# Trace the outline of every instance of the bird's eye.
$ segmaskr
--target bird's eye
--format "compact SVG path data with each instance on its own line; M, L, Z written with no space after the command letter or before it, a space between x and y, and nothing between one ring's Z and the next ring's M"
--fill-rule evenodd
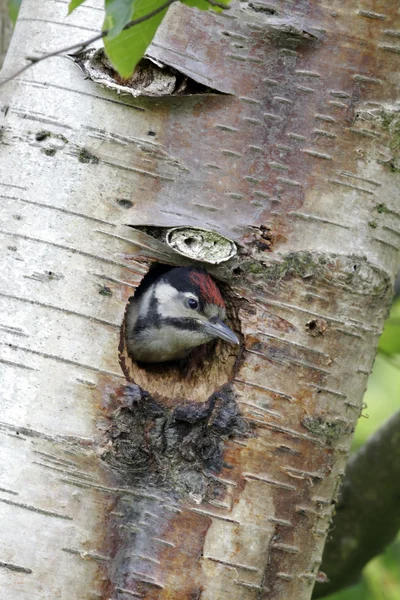
M199 306L199 305L198 301L194 298L187 298L186 303L187 307L188 307L194 310L198 308Z

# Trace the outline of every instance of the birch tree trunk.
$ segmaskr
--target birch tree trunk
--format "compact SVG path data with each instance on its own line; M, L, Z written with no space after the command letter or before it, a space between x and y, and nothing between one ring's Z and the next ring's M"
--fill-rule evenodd
M0 598L17 600L165 598L193 600L255 599L306 600L311 596L340 479L388 304L398 259L400 212L398 190L399 111L395 104L399 75L399 24L396 3L303 1L294 3L276 1L268 4L244 2L217 16L174 6L151 48L149 55L198 82L198 93L159 98L121 96L88 80L70 58L57 57L38 64L1 90L2 122L0 192L2 200L1 345L1 483ZM158 227L202 227L226 236L238 245L237 257L209 269L219 281L229 307L230 321L242 338L242 354L237 358L222 344L184 377L176 368L145 370L129 363L120 334L126 303L152 263L187 264L191 262L167 246ZM24 0L3 75L23 64L23 57L78 42L98 31L102 20L101 1L86 3L66 20L67 2ZM186 238L188 253L198 246L195 229Z

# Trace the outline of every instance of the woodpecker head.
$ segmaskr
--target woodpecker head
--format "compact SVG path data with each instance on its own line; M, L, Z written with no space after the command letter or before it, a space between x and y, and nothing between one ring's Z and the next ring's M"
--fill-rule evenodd
M142 284L128 306L126 317L126 339L129 352L136 361L151 363L170 361L186 357L192 349L215 338L219 338L238 345L239 339L223 321L226 315L225 305L218 287L205 270L182 267L171 269L165 273Z

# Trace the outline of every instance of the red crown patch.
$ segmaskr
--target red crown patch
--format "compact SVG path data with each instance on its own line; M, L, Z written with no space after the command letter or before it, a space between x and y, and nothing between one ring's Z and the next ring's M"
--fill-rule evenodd
M189 278L194 285L199 288L201 295L206 302L212 304L225 308L225 305L222 297L220 291L215 283L208 274L197 271L190 271Z

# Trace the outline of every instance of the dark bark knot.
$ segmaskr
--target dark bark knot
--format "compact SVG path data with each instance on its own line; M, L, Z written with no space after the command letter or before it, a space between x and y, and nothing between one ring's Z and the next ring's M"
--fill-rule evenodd
M219 494L218 485L213 476L224 468L229 468L224 459L224 445L228 438L249 436L251 432L247 422L241 417L231 386L226 386L220 391L215 393L204 403L184 403L172 408L164 408L148 393L135 384L129 384L123 388L118 399L112 398L112 412L109 418L110 422L105 434L102 457L112 468L124 475L124 480L133 485L139 483L149 485L156 485L168 491L173 491L181 497L191 497L202 501L215 497Z
M305 327L308 334L314 337L322 336L326 334L328 328L328 324L326 320L318 318L314 318L305 323Z

